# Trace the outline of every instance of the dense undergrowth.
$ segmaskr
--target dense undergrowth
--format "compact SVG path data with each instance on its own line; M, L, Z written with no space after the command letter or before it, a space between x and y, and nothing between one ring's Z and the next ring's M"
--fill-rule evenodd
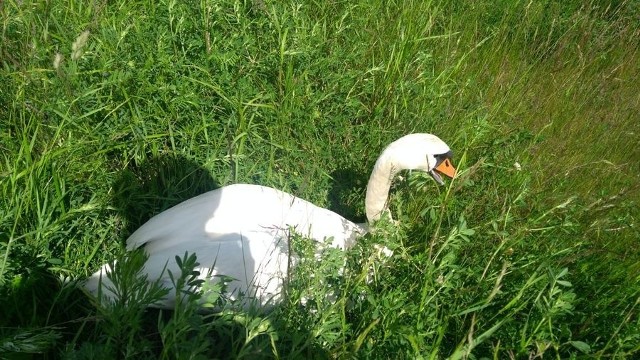
M149 1L4 1L0 3L0 356L63 358L441 358L632 357L640 354L640 258L639 237L640 112L639 71L640 7L633 1L400 1ZM123 289L144 289L128 305L96 306L73 283L123 254L124 239L151 216L197 194L232 183L245 182L275 187L329 208L352 220L362 220L365 183L376 157L385 144L409 132L434 132L455 151L459 176L442 188L419 174L407 174L395 185L390 207L399 224L383 224L347 253L325 248L319 260L312 256L317 245L298 238L303 258L290 285L286 303L268 314L233 311L202 313L196 305L197 292L171 313L145 309L162 291L132 275L143 259L140 255L121 259L129 264L120 279ZM392 259L379 259L373 243L395 249ZM184 258L185 270L193 266L194 258Z

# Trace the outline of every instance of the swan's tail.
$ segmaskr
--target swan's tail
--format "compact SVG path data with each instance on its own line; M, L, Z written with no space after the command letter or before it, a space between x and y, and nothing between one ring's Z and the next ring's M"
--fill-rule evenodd
M105 264L96 272L84 281L81 285L92 297L96 299L101 298L103 299L108 298L112 298L115 296L111 289L114 289L114 285L107 275L107 273L112 271L111 264Z

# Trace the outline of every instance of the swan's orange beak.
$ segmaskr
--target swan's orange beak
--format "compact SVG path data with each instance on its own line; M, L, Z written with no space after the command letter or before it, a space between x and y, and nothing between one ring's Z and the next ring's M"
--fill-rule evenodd
M445 159L435 168L436 171L451 178L455 177L456 171L449 159Z

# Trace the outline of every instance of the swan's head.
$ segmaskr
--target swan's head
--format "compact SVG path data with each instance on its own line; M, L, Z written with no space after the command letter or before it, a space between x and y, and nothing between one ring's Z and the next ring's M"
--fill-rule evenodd
M391 143L382 153L375 165L367 187L366 204L366 212L369 223L377 221L385 210L389 191L394 175L400 170L419 170L429 173L439 184L443 184L442 175L452 178L455 176L455 169L451 162L452 153L448 145L435 135L418 133L407 135Z
M407 135L395 141L384 150L383 156L390 160L395 171L404 170L420 170L429 173L440 185L444 184L442 175L452 178L455 176L455 169L451 161L453 154L449 147L446 143L436 136L431 134L418 133Z

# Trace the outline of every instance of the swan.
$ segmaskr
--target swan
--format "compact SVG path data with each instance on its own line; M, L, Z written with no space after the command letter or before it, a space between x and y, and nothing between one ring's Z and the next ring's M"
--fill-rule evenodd
M205 193L185 201L153 217L134 232L126 242L127 251L143 247L148 257L142 271L152 281L159 279L162 285L172 290L169 295L154 307L172 309L176 301L176 293L167 270L177 275L180 271L174 257L188 253L197 255L200 278L219 281L223 275L226 283L225 297L232 300L240 300L244 307L248 306L247 298L261 309L270 307L280 302L290 262L288 240L292 230L303 236L320 241L329 239L331 246L343 249L351 248L358 237L366 233L366 227L352 222L335 213L285 192L265 186L245 184L234 184ZM448 145L434 134L416 133L404 136L387 146L376 161L367 186L365 205L368 224L374 224L386 210L389 191L394 176L399 170L411 169L424 171L430 174L439 184L443 184L442 175L454 178L455 169L451 162L452 153ZM107 263L85 281L84 288L93 296L105 300L114 300L113 285L106 275L112 268Z

